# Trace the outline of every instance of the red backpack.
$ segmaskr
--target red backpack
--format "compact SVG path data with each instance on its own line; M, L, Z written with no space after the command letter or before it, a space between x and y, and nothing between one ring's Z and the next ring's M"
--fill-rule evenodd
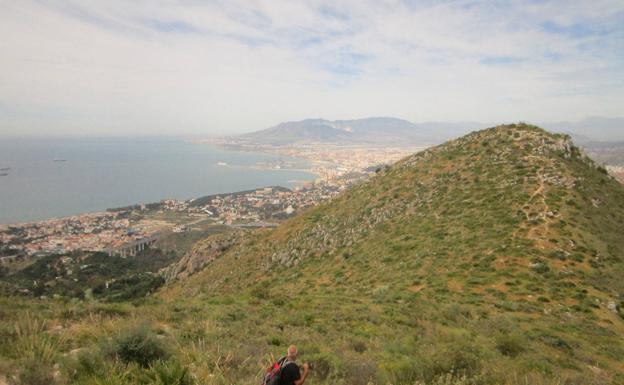
M263 379L262 385L278 385L280 380L282 368L290 361L287 361L287 357L282 357L268 368L267 367L266 373Z

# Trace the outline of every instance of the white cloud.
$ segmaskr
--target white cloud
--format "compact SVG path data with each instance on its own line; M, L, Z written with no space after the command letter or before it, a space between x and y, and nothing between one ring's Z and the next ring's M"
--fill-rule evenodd
M54 2L50 1L0 2L0 133L13 134L127 134L187 133L202 134L246 131L265 127L281 121L311 117L348 118L380 115L401 117L412 120L525 120L534 121L576 119L589 115L617 115L624 100L624 4L620 1L410 1L230 1L202 2L140 1L109 1Z

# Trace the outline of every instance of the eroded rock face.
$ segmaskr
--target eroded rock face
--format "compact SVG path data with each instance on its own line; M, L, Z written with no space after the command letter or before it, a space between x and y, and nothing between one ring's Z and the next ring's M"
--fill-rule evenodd
M177 262L166 267L160 270L159 273L165 280L166 284L183 279L205 268L209 263L213 261L234 245L242 241L245 231L241 230L233 230L225 233L213 235L199 242Z

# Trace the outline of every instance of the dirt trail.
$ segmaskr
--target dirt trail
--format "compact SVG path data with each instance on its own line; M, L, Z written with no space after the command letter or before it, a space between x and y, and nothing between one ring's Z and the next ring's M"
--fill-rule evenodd
M521 230L528 229L526 237L531 240L535 241L537 246L543 249L551 245L544 237L548 234L552 220L551 216L549 216L550 208L546 202L545 166L543 166L537 171L536 176L539 181L538 186L521 208L525 216L526 223L513 233L513 237L516 238ZM538 212L532 216L531 209L539 208ZM541 220L541 223L530 223L535 220ZM535 199L539 199L539 204L535 203Z

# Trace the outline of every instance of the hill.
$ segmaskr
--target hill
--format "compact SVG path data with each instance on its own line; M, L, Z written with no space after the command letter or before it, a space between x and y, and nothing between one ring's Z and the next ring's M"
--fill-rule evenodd
M43 370L61 362L59 381L78 383L146 383L140 379L184 377L183 367L189 374L188 383L215 384L252 383L258 380L271 355L281 354L289 343L296 343L313 368L311 384L624 384L622 302L624 294L624 238L624 189L573 145L567 136L550 134L536 127L521 124L496 127L476 132L414 155L380 171L376 177L270 230L212 236L198 243L180 263L164 270L169 285L155 296L125 304L34 302L18 299L1 299L0 335L16 343L0 345L1 369L17 377L33 371L22 370L44 350ZM18 326L19 334L6 325L20 324L16 310L35 312L44 326Z
M301 342L317 356L336 357L342 370L329 371L338 378L371 377L380 382L409 383L419 380L429 381L454 369L480 383L520 383L526 378L577 383L622 381L624 346L618 338L624 331L620 308L624 293L621 231L624 227L624 193L622 187L576 148L565 135L553 135L529 125L510 125L480 131L410 157L384 170L374 179L343 194L338 198L295 218L275 230L228 251L203 272L170 290L166 295L205 298L235 298L230 306L211 308L210 312L236 312L228 330L245 330L245 340L258 339L270 329L285 344L290 338ZM240 295L247 291L252 299Z

